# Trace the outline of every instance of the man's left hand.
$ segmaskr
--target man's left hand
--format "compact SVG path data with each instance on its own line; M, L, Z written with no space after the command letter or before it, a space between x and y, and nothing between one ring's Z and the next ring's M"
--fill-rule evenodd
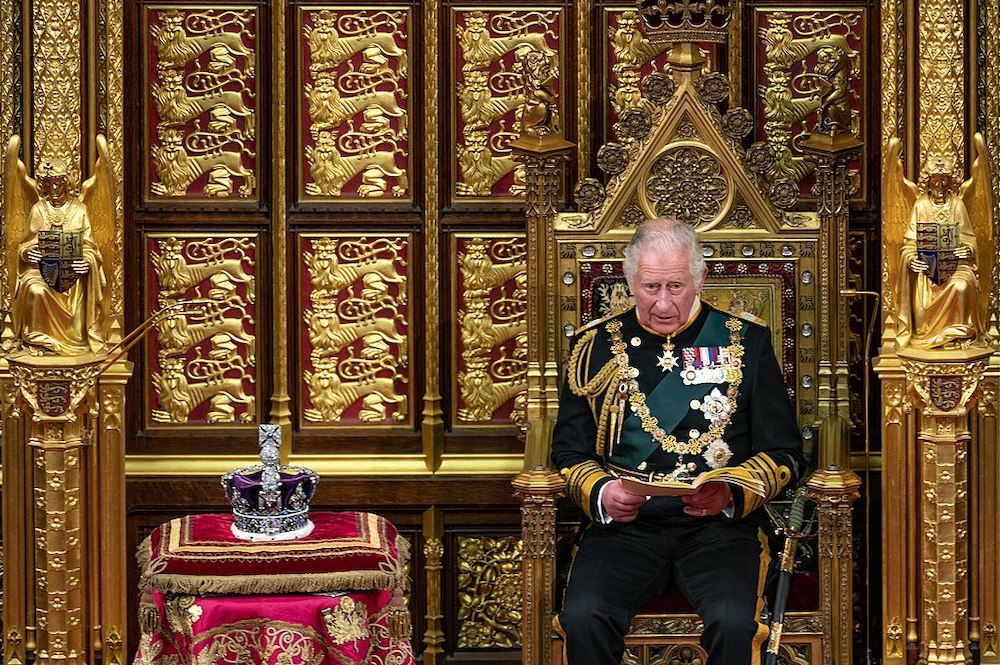
M683 496L682 501L687 504L684 508L684 514L699 517L707 517L717 515L731 502L732 496L729 486L724 482L709 482L704 485L694 494Z

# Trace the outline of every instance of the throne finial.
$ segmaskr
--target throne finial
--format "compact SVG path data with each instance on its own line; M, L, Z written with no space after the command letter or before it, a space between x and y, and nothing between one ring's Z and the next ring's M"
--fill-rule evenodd
M732 12L726 0L637 0L637 7L645 28L644 33L651 43L677 43L681 42L700 43L726 43L728 34L728 28Z

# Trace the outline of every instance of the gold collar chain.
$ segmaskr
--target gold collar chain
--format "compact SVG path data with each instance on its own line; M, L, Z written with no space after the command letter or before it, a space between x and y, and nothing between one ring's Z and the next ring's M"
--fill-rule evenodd
M665 452L681 455L695 455L701 453L712 442L721 438L735 411L742 377L741 365L744 348L739 337L740 323L737 319L730 319L725 323L730 332L730 364L725 373L729 383L726 395L729 408L719 415L711 419L709 429L701 434L692 429L692 434L698 434L681 443L673 434L669 434L659 426L657 418L651 414L645 393L639 390L638 382L639 370L630 365L626 350L627 346L621 335L621 321L612 321L607 324L607 329L611 336L611 348L619 373L619 400L623 402L627 399L631 410L640 418L642 427Z

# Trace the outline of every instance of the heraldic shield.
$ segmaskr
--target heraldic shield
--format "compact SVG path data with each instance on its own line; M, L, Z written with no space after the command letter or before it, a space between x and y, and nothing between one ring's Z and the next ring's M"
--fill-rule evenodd
M51 288L65 294L78 280L80 276L73 268L73 262L83 259L83 248L82 233L77 231L66 231L54 230L39 230L38 235L38 247L41 257L38 263L38 268L44 280Z

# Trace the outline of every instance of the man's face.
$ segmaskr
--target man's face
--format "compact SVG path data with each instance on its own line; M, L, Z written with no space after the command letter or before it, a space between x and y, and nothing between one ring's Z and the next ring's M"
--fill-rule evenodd
M629 287L635 298L638 319L648 329L664 335L672 334L686 323L696 298L700 292L704 275L700 275L697 280L690 273L688 254L684 250L674 249L668 251L646 250L637 257L637 271Z

